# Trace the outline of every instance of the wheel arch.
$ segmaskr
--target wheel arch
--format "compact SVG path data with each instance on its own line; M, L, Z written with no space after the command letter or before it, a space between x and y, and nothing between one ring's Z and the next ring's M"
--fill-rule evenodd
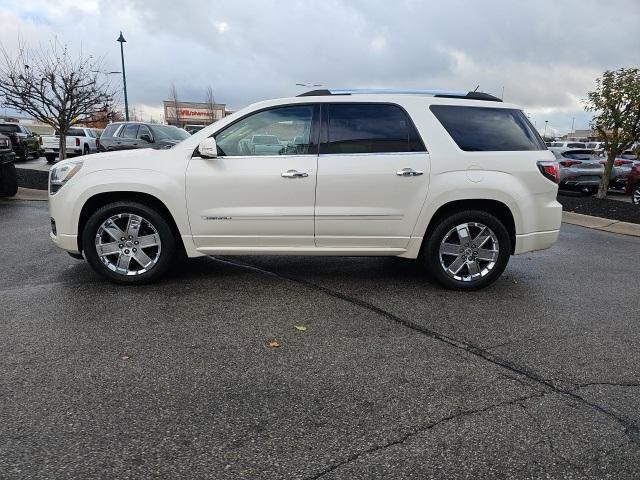
M168 221L170 226L176 237L176 240L183 250L186 250L180 231L173 216L165 203L155 196L148 193L132 191L110 191L95 194L86 200L81 209L78 221L78 233L77 237L78 249L82 253L82 233L87 222L91 215L101 207L107 204L122 201L131 201L141 203L156 210Z
M425 233L423 237L422 244L428 239L436 225L444 218L452 213L464 210L480 210L491 214L497 217L505 226L509 234L511 242L511 254L515 253L516 235L516 227L513 213L509 207L504 203L500 201L491 199L462 199L450 201L444 204L439 207L432 216L427 226Z

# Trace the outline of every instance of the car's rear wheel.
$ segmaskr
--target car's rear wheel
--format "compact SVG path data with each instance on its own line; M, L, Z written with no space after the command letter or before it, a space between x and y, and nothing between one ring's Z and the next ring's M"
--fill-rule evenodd
M89 146L85 144L83 150L83 155L88 155L90 152Z
M506 267L511 251L511 241L507 229L499 219L486 212L469 210L457 212L441 220L431 232L423 245L422 259L436 281L447 288L455 290L478 290L491 284L500 276Z
M45 154L46 161L50 164L53 164L55 161L56 155L54 154Z
M82 234L82 246L86 259L95 271L115 282L125 284L143 284L153 282L166 272L172 262L176 249L176 238L168 221L154 209L141 203L124 201L109 204L96 211L88 220Z
M17 174L15 166L13 163L11 163L0 166L0 197L8 197L13 196L18 192Z
M640 205L640 184L636 186L632 193L631 197L632 203L636 205Z

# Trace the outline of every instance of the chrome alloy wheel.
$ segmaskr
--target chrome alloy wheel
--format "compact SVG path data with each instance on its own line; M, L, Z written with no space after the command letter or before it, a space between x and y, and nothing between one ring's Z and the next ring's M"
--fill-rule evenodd
M495 267L499 254L499 245L497 237L490 228L480 223L470 222L461 224L453 228L444 236L439 248L439 259L442 267L448 276L456 280L466 282L474 281L486 276Z
M640 205L640 185L637 185L635 189L632 194L632 203L637 204L635 205Z
M95 244L97 255L107 268L121 275L140 275L152 269L159 261L161 250L161 240L156 228L146 219L138 215L130 213L122 213L110 217L101 224L96 233Z

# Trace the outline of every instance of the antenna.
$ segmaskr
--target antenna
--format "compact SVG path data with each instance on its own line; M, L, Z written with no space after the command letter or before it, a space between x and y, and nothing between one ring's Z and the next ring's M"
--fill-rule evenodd
M473 92L477 92L479 88L479 84L478 84L473 91Z

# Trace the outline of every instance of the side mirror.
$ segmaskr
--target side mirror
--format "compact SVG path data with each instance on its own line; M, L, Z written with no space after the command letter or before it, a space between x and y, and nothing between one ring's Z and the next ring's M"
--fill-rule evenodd
M199 144L198 148L201 158L215 158L218 156L217 151L217 145L215 140L213 137L209 137L202 140Z
M142 134L140 137L140 139L145 141L149 143L153 143L153 141L152 137L148 134Z

